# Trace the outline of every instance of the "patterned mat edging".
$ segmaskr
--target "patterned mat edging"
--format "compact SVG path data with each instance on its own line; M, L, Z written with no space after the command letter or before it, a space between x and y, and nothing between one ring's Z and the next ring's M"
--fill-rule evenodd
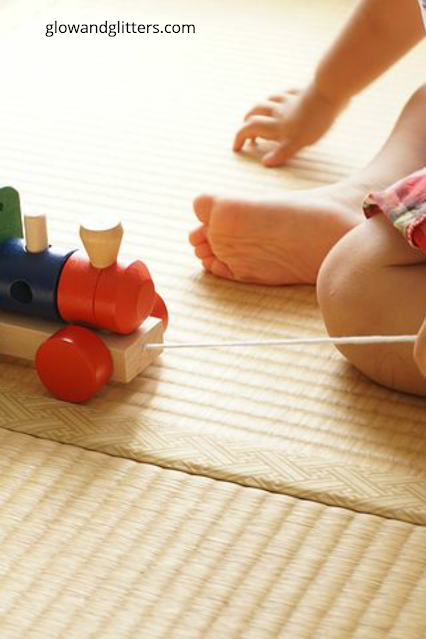
M378 471L344 462L312 457L286 455L282 451L265 448L254 448L253 445L190 432L175 431L161 424L148 423L141 418L112 417L96 410L59 403L52 399L18 395L14 393L0 392L0 427L4 429L141 462L300 498L426 526L426 478L401 473Z

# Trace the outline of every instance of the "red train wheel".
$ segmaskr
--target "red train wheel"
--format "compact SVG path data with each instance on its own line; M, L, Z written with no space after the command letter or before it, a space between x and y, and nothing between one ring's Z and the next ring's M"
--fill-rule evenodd
M113 368L112 357L107 347L97 335L84 327L69 325L54 334L40 346L36 354L35 364L40 379L49 392L55 397L64 401L79 403L87 400L95 394L111 377Z

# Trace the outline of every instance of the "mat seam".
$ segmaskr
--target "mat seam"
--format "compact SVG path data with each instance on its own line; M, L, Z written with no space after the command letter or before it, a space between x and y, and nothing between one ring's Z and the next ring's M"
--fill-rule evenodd
M260 486L253 486L245 482L219 477L205 473L191 472L187 469L184 469L162 464L158 461L144 461L118 455L105 451L101 451L70 443L66 443L46 438L38 435L20 432L1 426L0 430L5 430L15 435L31 437L43 441L51 442L56 445L67 446L117 459L121 459L135 464L153 466L166 470L185 474L189 476L202 477L215 481L236 485L243 488L261 491L265 493L281 495L290 498L338 509L356 514L377 517L383 520L397 521L420 528L426 528L426 524L409 521L401 517L393 517L363 509L357 509L324 500L318 500L297 495L286 492L277 491Z

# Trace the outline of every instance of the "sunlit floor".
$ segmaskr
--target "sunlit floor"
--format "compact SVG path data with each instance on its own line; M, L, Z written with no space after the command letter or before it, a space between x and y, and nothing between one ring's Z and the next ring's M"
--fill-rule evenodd
M26 637L266 638L423 637L425 520L425 401L382 389L351 369L332 347L167 352L141 376L127 385L111 384L84 407L66 406L48 397L30 366L4 359L0 363L1 502L5 539L0 556L0 575L4 581L0 601L0 635L12 639ZM23 211L47 213L51 245L78 246L78 219L91 212L120 214L125 231L121 255L145 260L169 308L171 320L167 338L172 341L258 339L325 334L313 287L265 287L234 284L202 273L186 238L194 223L191 199L200 192L261 195L333 182L367 161L384 140L408 94L423 80L425 49L423 45L352 104L321 144L306 150L281 170L266 170L257 159L264 146L237 155L231 152L232 138L247 108L273 91L307 82L316 61L354 2L336 1L295 3L290 0L175 1L143 2L52 0L0 0L0 54L2 61L0 113L0 185L13 185L20 191ZM194 24L193 34L45 34L59 24L105 23Z

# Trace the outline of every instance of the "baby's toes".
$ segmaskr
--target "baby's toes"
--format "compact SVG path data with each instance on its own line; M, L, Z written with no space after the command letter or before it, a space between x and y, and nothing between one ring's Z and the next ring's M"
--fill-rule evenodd
M209 257L214 256L213 252L209 243L207 241L197 245L194 250L195 254L198 258L202 260Z
M193 204L194 211L196 215L202 224L207 225L209 224L210 218L211 213L214 202L214 197L209 195L200 195L195 198Z
M213 274L219 277L233 280L235 278L232 272L226 264L217 259L215 259L212 264L210 269Z
M205 226L201 226L189 233L189 236L188 236L190 244L194 247L206 242Z
M213 255L202 260L203 268L216 276L223 278L228 279L234 280L235 278L232 272L227 265L219 260Z

